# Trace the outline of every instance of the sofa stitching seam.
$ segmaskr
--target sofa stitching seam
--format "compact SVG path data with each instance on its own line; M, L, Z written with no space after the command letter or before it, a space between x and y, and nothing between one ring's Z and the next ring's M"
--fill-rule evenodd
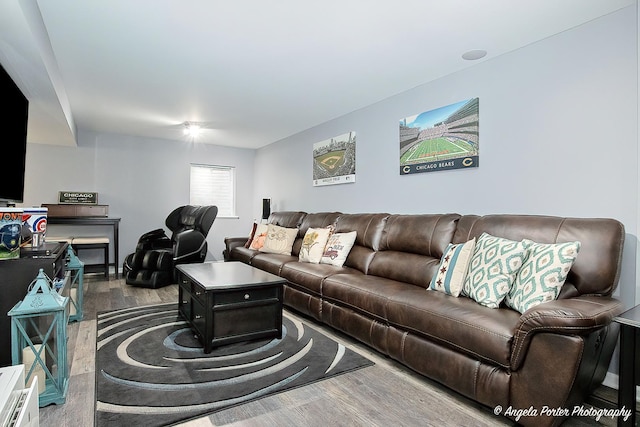
M476 324L462 321L460 319L434 312L435 311L426 310L422 308L419 308L412 306L411 307L417 310L422 312L427 313L434 315L436 314L451 321L455 321L466 326L474 328L491 334L497 337L503 338L507 338L511 339L513 336L506 335L498 333L482 327L480 327ZM406 303L396 303L405 307L409 307Z
M462 350L463 353L468 353L473 355L477 357L479 361L483 360L487 360L505 368L509 368L510 366L508 362L507 363L501 362L491 357L486 356L479 353L468 348L452 342L447 339L428 334L420 331L420 334L427 336L437 341L444 342L448 344L457 349ZM416 332L419 332L411 328L406 329Z

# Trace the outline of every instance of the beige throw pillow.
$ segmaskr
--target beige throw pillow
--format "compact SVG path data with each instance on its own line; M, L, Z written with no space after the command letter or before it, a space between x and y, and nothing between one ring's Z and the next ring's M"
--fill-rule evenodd
M323 254L320 263L333 265L341 267L344 263L352 248L355 242L356 236L356 231L344 233L336 233L330 236Z
M298 233L298 228L287 228L268 223L264 245L259 249L261 252L278 254L291 255L293 244Z
M299 262L319 263L324 252L325 247L331 232L331 228L309 228L305 234L302 243L299 255Z

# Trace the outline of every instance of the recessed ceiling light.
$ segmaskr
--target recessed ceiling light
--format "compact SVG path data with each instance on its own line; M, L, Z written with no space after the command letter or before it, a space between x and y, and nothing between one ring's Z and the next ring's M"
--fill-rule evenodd
M199 124L195 123L185 122L184 125L185 125L184 134L194 138L198 136L199 135L201 131L201 127Z
M484 50L471 50L467 52L465 52L462 56L462 58L466 60L477 60L482 58L486 56L487 52Z

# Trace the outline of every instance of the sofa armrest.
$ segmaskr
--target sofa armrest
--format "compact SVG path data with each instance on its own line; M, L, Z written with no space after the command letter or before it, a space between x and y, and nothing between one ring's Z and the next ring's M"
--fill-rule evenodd
M224 240L225 245L225 249L223 251L223 256L225 261L228 261L230 256L231 250L235 248L235 247L244 246L248 239L248 237L226 237Z
M625 310L622 302L614 298L597 296L582 296L578 297L552 301L535 306L521 315L520 320L515 330L511 356L511 369L515 371L519 368L525 357L532 338L537 332L549 332L566 335L587 335L610 324L613 318Z

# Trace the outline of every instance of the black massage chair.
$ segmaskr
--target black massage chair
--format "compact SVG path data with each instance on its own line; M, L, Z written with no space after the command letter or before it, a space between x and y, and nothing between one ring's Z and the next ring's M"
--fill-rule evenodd
M139 239L134 253L128 255L125 259L123 267L123 274L128 285L150 288L158 288L177 282L177 276L174 267L179 264L194 263L200 263L204 261L207 251L207 244L206 237L218 213L218 208L214 206L194 206L189 205L180 207L172 211L166 219L165 224L172 234L169 239L164 230L160 228L143 234Z

